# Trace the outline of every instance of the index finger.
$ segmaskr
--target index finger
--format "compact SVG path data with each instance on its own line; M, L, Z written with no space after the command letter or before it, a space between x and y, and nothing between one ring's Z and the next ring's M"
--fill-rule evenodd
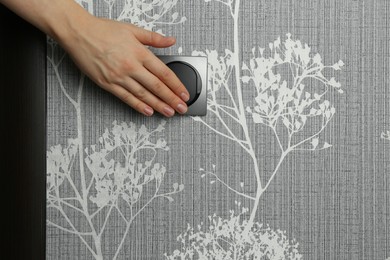
M158 58L153 55L154 57L147 60L143 63L144 67L157 77L167 86L178 96L185 102L187 102L190 98L188 90L186 88L173 71L167 66Z

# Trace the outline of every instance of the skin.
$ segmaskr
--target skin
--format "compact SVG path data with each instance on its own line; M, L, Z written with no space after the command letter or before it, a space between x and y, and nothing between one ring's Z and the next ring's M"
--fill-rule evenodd
M183 114L188 110L185 103L189 98L189 94L185 87L170 69L144 45L160 48L170 47L175 44L175 38L163 36L157 33L142 29L134 25L96 17L90 14L80 6L72 0L0 0L1 3L54 39L65 49L78 67L93 81L103 89L113 94L139 112L149 117L156 111L167 117L172 117L176 112Z

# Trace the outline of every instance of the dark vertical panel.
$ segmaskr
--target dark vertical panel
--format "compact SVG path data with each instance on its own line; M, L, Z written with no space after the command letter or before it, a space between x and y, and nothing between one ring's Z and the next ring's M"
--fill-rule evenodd
M0 255L9 255L8 259L38 260L45 259L45 178L46 152L45 143L46 135L45 114L46 58L45 35L0 5L0 67L1 125L1 177L3 196L2 215L7 218L3 225L6 229L1 232L4 249Z

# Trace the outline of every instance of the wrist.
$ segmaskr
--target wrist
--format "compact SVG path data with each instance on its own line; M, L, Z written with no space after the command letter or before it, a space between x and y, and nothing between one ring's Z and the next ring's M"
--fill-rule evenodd
M51 6L51 11L46 13L47 17L44 19L46 22L44 30L47 34L58 42L65 47L76 40L81 34L82 28L86 28L88 23L90 23L94 16L90 14L82 7L78 4L72 0L68 1L51 1L56 2L55 6Z

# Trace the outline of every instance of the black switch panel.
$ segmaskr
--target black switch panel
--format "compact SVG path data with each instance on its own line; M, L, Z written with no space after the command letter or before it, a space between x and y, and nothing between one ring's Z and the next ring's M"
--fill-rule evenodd
M208 65L207 61L207 57L191 56L158 56L177 76L181 81L187 89L190 95L190 99L187 101L188 109L187 113L184 115L191 115L202 116L206 115L207 111L207 67Z
M190 95L190 99L187 101L187 105L189 106L193 104L197 99L199 96L201 92L202 84L200 76L196 69L195 69L189 64L185 62L174 61L166 64L177 76L181 81L187 89Z

